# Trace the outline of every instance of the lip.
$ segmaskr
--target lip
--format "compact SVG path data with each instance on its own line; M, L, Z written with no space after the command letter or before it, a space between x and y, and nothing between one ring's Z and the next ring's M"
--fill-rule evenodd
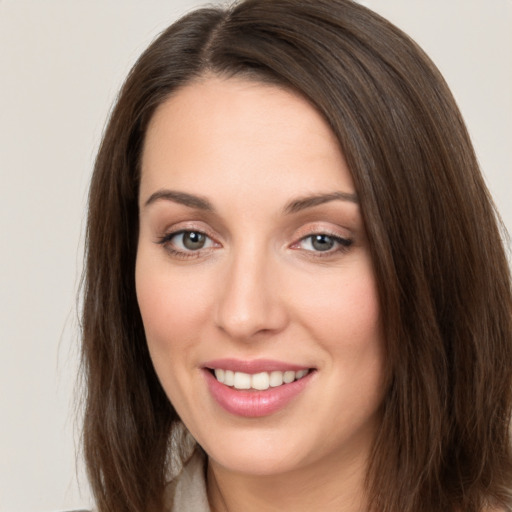
M267 372L276 371L298 371L306 369L310 369L310 367L301 365L292 364L275 360L266 359L246 360L240 360L229 358L223 358L209 361L204 363L202 366L208 369L220 369L243 372L250 374L254 374L267 371Z
M237 390L219 382L211 372L210 368L219 368L248 373L258 373L262 371L280 371L308 369L308 367L286 364L274 361L275 366L269 364L269 360L246 361L228 360L224 359L209 362L203 366L203 374L210 393L219 406L229 413L240 417L253 418L268 416L283 409L307 388L316 373L314 369L305 376L291 383L261 391L253 390L249 391Z

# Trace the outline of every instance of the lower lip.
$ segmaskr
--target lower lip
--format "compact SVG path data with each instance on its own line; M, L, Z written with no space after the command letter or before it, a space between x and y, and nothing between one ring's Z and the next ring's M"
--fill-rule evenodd
M304 377L291 383L272 388L262 391L253 390L249 391L239 390L225 385L219 382L210 371L205 369L204 372L209 391L218 404L229 413L239 416L252 418L261 417L273 414L287 406L290 402L302 392L311 380L312 376L315 372L311 371Z

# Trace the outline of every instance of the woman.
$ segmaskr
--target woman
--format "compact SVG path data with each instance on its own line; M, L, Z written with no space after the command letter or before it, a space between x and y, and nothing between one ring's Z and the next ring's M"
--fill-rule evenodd
M246 0L226 9L203 9L187 15L164 32L141 56L123 87L100 148L90 190L83 326L83 361L88 385L83 448L99 511L142 510L332 510L392 512L509 510L511 468L509 425L511 402L512 301L509 272L493 207L460 114L438 70L410 39L379 16L348 0Z

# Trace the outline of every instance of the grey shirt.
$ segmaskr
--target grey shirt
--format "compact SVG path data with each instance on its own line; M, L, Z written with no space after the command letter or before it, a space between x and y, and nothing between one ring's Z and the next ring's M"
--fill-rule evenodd
M181 471L166 487L165 494L166 511L171 512L210 512L207 496L206 488L205 469L205 461L203 455L196 449L191 457L184 466Z

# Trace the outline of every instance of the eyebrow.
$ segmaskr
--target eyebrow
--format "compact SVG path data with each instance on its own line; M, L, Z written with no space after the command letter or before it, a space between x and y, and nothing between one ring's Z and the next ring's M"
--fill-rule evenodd
M203 197L183 192L175 191L166 189L162 189L155 192L148 198L144 205L146 207L159 200L165 200L181 204L188 207L210 212L214 212L215 209L209 200ZM358 204L358 199L356 194L344 192L332 192L334 193L318 194L294 199L285 206L284 213L289 214L296 213L302 210L337 200L346 201Z
M321 194L317 194L296 199L292 201L285 206L284 211L287 214L296 213L305 209L313 207L333 201L339 200L351 202L357 204L359 204L358 198L356 194L344 192L332 192L334 193Z
M146 207L159 200L165 200L174 202L189 207L211 212L214 212L214 207L206 198L187 193L163 189L155 192L148 198L144 205Z

